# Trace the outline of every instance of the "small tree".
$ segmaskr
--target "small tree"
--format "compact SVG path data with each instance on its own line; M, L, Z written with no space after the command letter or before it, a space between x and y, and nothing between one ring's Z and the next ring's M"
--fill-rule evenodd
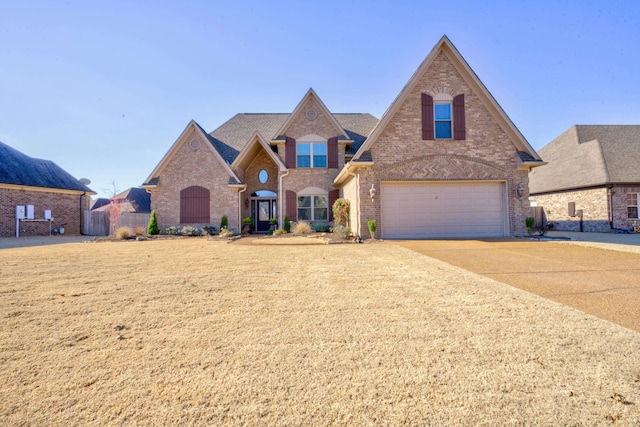
M367 224L372 239L375 239L375 233L377 228L377 224L376 220L372 219L373 220L369 220Z
M288 215L286 215L284 219L284 230L288 233L292 232L291 231L291 223L290 219Z
M155 210L152 210L149 222L147 228L147 233L150 235L156 235L160 233L160 230L157 223L156 213Z
M532 234L534 229L535 219L532 217L527 217L525 221L525 222L529 236L530 235Z
M343 198L339 198L333 203L332 210L335 222L346 227L348 223L350 211L350 203L348 199Z
M226 215L223 215L221 219L220 228L220 230L224 229L228 229L228 219Z

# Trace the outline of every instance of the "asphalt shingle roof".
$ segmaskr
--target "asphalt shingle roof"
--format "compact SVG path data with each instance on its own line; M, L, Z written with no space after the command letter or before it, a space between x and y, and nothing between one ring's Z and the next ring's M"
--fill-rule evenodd
M216 149L228 163L232 163L242 149L256 131L260 133L267 141L275 140L280 135L275 135L289 117L290 113L259 114L244 113L236 115L209 134L209 138ZM355 153L369 135L379 120L370 114L332 114L336 120L354 142L347 154Z
M540 193L619 183L640 183L640 125L575 125L538 151L542 159L549 164L531 170L529 186L531 193Z
M79 181L52 161L34 158L30 157L11 147L1 142L0 143L0 183L57 189L73 190L94 193L91 189Z

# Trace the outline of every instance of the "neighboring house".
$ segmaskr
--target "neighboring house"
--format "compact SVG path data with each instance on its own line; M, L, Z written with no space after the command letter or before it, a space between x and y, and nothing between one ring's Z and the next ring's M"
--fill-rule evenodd
M228 217L230 226L238 228L242 217L253 217L258 231L267 231L269 217L277 217L281 228L286 214L294 221L326 222L332 220L331 206L339 196L351 200L350 226L356 235L367 236L367 220L377 219L378 236L387 238L483 237L525 234L525 219L529 213L528 190L528 170L543 162L497 103L446 36L436 45L380 120L368 114L337 114L330 111L312 89L308 91L292 113L280 114L238 114L209 134L192 120L143 185L152 195L151 201L161 228L181 224L218 224L223 214Z
M51 161L32 158L0 142L0 237L16 237L16 206L34 206L33 220L20 221L20 236L39 235L49 234L49 222L44 220L45 211L50 211L53 218L52 227L63 226L66 234L80 234L84 210L89 208L90 196L96 193Z
M530 182L531 200L538 206L543 206L547 221L552 223L555 229L579 231L608 231L612 229L630 229L636 222L640 223L639 213L640 175L640 125L575 125L540 150L541 157L549 164L534 170L530 173Z
M116 195L112 199L103 198L99 198L93 201L92 202L91 210L96 211L109 211L111 203L118 203L121 207L120 212L137 213L150 213L151 211L150 204L151 206L150 194L145 190L141 188L136 188L132 187Z

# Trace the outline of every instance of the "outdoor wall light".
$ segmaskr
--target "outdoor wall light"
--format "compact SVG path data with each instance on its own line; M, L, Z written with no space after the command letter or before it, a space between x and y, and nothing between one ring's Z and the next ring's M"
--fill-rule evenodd
M376 188L375 190L374 184L372 184L370 189L369 192L370 197L373 204L375 198L376 192Z
M249 200L247 197L245 200L245 207L248 208L249 206L250 201Z
M524 188L521 183L519 183L516 188L516 194L518 198L522 198L524 193Z

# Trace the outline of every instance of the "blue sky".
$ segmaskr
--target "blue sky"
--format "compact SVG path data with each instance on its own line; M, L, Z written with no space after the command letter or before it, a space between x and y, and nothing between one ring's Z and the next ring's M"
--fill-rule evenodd
M0 140L31 156L52 160L78 178L90 178L90 187L101 196L108 195L114 181L119 190L141 185L192 118L209 132L240 112L290 112L312 86L332 112L367 112L380 117L442 35L446 34L533 147L537 150L574 124L640 124L640 1L465 1L445 2L427 1L189 1L0 1Z

